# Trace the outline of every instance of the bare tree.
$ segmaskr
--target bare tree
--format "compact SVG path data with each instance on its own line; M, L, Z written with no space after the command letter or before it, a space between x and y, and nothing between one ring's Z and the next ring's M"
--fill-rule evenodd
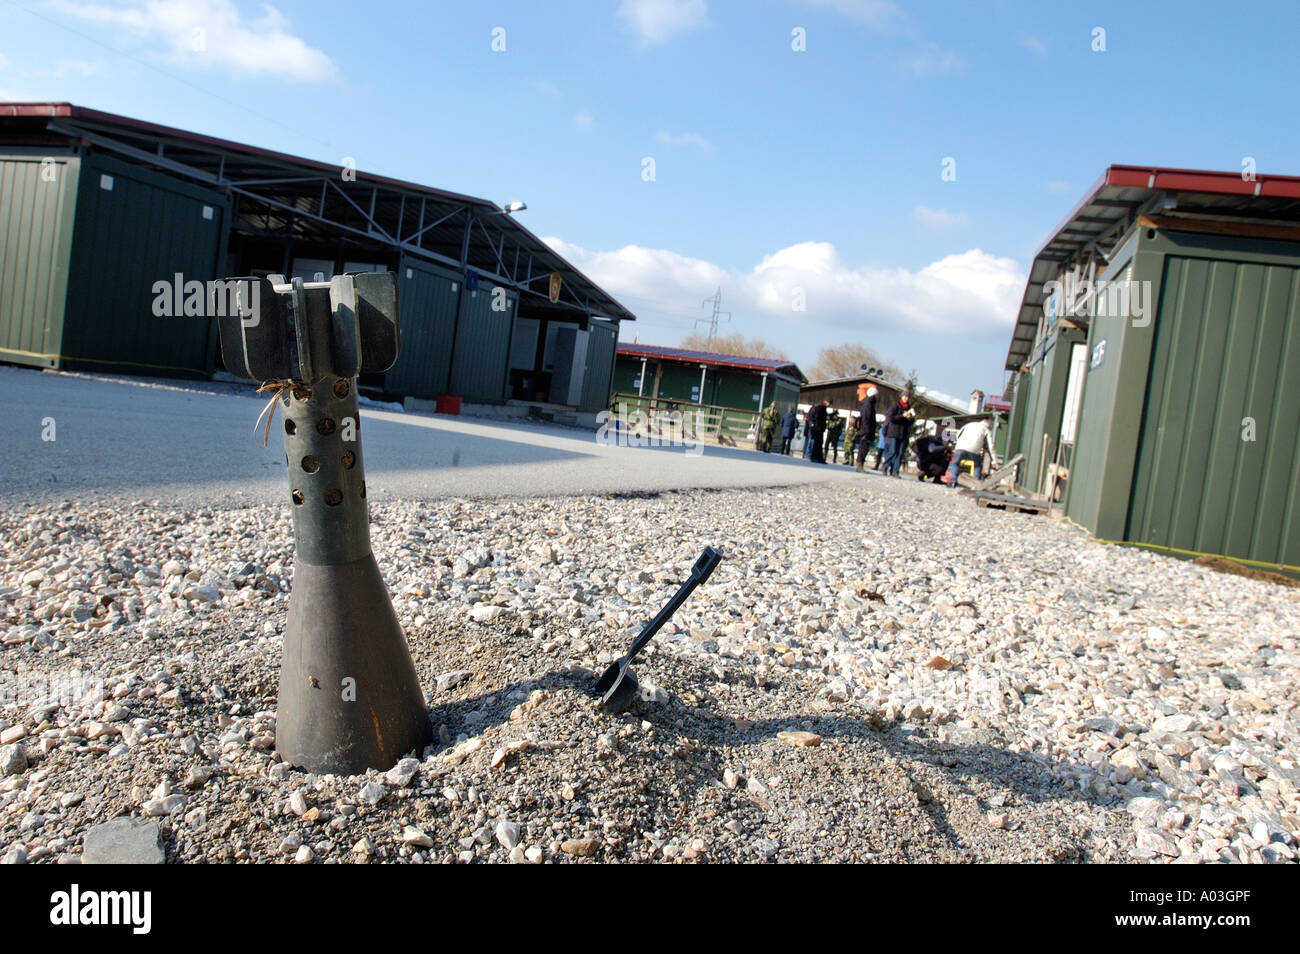
M691 350L755 357L778 359L785 359L786 356L782 350L759 339L748 339L737 333L715 336L711 342L706 334L692 333L683 338L679 347Z
M885 372L884 377L895 381L903 377L903 372L896 365L881 358L872 348L860 343L846 343L821 349L808 375L809 379L813 381L855 376L862 373L862 366L881 369Z

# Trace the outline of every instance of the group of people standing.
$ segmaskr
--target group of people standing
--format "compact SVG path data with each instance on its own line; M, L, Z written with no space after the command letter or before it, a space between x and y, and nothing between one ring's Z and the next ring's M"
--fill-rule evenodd
M839 446L843 437L846 462L852 459L858 472L864 472L866 455L874 446L876 450L875 469L882 470L887 475L898 477L916 413L906 393L884 414L883 428L877 418L877 387L868 388L859 409L859 419L847 423L825 400L813 405L803 420L804 458L819 463L826 463L828 454L832 462L838 462ZM799 418L793 405L781 417L774 401L763 411L758 446L762 452L771 452L779 427L781 442L778 452L788 455L799 425Z
M869 386L854 418L846 420L825 400L813 405L803 419L804 458L819 463L837 462L842 438L846 463L853 462L858 473L864 472L867 454L875 450L874 470L898 478L917 414L907 393L902 393L878 421L876 386ZM954 436L951 431L922 435L916 446L919 479L929 477L955 487L964 462L971 461L974 478L981 479L985 454L997 466L990 425L985 418L968 421ZM779 453L789 455L801 420L792 405L782 417L774 401L761 414L758 450L771 452L779 431L780 438Z
M798 424L798 418L793 405L789 408L784 416L780 415L775 402L771 402L762 414L760 424L760 435L757 448L764 453L770 452L779 428L781 441L778 453L789 455Z
M865 460L868 450L873 446L877 447L875 468L888 476L898 477L916 413L911 406L909 395L904 392L885 414L882 428L877 419L877 389L873 386L868 388L865 396L859 408L859 439L855 463L855 470L862 473L865 469ZM877 436L879 426L879 442Z

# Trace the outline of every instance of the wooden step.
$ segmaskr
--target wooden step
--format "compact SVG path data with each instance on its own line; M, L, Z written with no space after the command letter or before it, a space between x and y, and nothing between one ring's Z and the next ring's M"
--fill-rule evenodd
M1002 494L984 490L977 490L974 495L976 504L983 507L995 507L1001 509L1012 509L1027 513L1043 513L1051 510L1051 503L1046 500L1037 500L1012 494Z

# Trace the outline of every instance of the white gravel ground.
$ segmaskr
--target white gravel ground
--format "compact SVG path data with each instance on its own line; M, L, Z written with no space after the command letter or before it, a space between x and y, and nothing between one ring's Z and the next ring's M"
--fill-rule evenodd
M137 500L120 504L8 502L0 514L0 663L12 701L0 709L6 777L0 783L0 853L9 861L77 861L87 827L125 813L158 820L169 860L878 860L1295 861L1300 827L1298 716L1300 590L1232 576L1143 551L1109 548L1050 518L983 510L946 488L871 475L819 486L637 495L383 501L372 506L374 544L439 728L440 742L383 777L316 777L288 771L273 754L274 698L292 555L284 506L184 509ZM591 672L617 656L673 589L705 543L722 547L727 559L636 666L652 697L621 717L602 715L587 692ZM69 691L78 672L90 678L89 692Z

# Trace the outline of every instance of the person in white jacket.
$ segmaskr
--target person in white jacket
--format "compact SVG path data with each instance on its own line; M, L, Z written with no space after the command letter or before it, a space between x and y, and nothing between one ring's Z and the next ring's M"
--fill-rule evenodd
M981 418L972 421L963 426L957 434L953 455L946 476L946 482L955 488L963 459L973 460L973 475L977 481L983 477L982 465L984 452L987 448L991 463L996 463L988 420Z

